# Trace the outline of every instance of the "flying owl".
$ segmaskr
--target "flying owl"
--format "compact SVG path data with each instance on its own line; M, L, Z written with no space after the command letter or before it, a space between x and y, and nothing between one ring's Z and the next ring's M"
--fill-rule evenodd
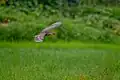
M54 23L51 25L42 30L38 35L35 35L34 40L36 42L43 42L45 36L54 35L56 34L52 32L50 32L50 30L60 27L62 23L61 22L57 22L55 23Z

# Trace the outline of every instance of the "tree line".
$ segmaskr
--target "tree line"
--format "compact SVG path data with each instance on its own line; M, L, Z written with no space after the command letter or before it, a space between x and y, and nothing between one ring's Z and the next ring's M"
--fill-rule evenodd
M6 6L14 5L15 6L20 5L24 6L22 5L27 5L29 7L35 7L39 5L40 4L47 5L55 7L56 6L57 7L59 5L68 3L69 6L77 5L81 4L79 5L120 5L120 0L0 0L0 4L3 5L8 5Z

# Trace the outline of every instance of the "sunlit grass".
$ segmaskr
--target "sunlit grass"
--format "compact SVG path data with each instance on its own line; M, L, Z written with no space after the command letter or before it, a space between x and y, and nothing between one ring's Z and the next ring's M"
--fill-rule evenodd
M31 42L0 42L0 47L13 48L22 48L20 47L25 48L69 48L67 49L72 48L70 49L79 48L87 48L102 49L109 49L107 50L112 49L119 50L120 49L120 45L114 44L100 43L90 43L76 42L67 42L60 41L56 42L45 42L41 43Z
M39 44L31 42L32 43L27 42L19 43L18 44L14 42L15 43L7 43L6 41L6 46L4 42L0 44L0 80L114 80L119 80L120 76L119 75L120 71L120 67L119 62L120 62L119 57L120 57L119 50L119 46L107 44L92 44L78 43L72 42L68 44L69 43L59 43L61 42L55 43L39 43ZM98 46L97 48L94 46ZM3 45L4 43L4 47Z

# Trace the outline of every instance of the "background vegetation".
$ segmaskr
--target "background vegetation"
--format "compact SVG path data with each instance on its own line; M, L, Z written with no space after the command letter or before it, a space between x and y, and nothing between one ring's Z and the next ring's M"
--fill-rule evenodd
M55 30L57 33L57 35L49 37L48 36L45 40L54 41L54 42L59 40L72 41L70 40L87 41L106 42L119 43L120 41L120 15L119 0L71 0L28 0L1 0L0 3L1 4L0 9L0 40L11 41L32 41L34 36L41 30L45 27L54 22L59 20L63 22L63 23L62 27L57 30Z

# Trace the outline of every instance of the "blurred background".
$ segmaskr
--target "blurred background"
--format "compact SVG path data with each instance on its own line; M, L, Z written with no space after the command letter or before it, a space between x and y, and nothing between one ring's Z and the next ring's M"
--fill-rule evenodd
M120 42L120 0L0 0L0 40L3 41L32 41L34 36L39 33L42 29L48 26L52 23L56 21L62 21L63 24L61 28L55 30L57 33L57 35L50 37L48 37L44 40L49 41L56 41L60 40L69 41L76 40L78 41L95 42L115 43L119 44Z

